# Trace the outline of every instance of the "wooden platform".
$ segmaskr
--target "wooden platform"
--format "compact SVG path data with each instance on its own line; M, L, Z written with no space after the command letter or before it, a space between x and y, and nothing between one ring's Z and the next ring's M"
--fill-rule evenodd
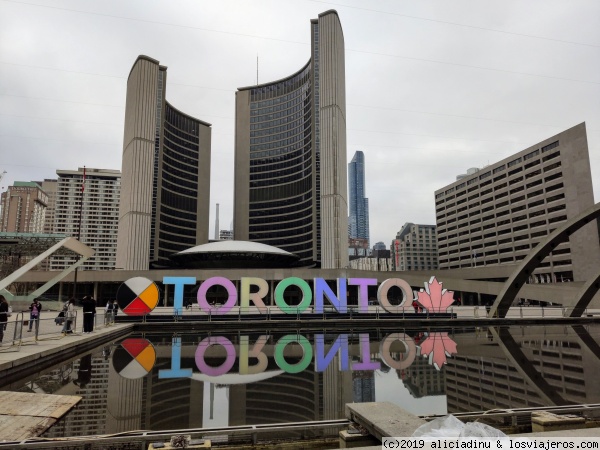
M0 441L18 441L33 437L39 436L76 405L82 398L77 396L26 393L5 391L0 391Z

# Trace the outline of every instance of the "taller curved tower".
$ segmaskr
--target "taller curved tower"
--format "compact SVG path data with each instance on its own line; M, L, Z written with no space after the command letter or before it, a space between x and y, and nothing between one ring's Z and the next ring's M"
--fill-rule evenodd
M236 97L234 222L234 239L255 241L275 246L299 255L302 265L326 268L342 268L348 265L346 141L345 61L343 33L337 12L332 10L320 14L318 19L311 20L311 58L300 70L286 78L261 85L239 88Z

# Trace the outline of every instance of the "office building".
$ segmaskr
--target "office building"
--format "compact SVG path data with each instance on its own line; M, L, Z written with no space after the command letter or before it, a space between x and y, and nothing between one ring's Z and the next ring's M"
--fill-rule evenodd
M115 268L117 240L118 217L121 183L121 173L117 170L86 168L80 168L76 170L57 170L58 180L57 179L53 232L74 237L95 250L95 254L82 265L81 270L111 270ZM77 261L77 255L68 254L52 255L50 261L50 270L64 270Z
M526 257L532 249L555 229L594 205L592 183L585 124L582 123L511 156L479 170L435 192L436 216L438 239L439 269L445 269L517 263ZM595 220L570 236L569 241L559 245L544 259L530 279L530 283L541 282L584 281L595 275L600 263L600 249L597 223Z
M411 223L405 223L397 234L396 239L392 241L391 250L392 270L402 271L409 270L435 270L438 268L437 259L437 252L436 229L435 225L423 225Z
M236 98L234 225L234 234L237 240L247 240L268 244L299 255L302 265L326 268L342 268L348 265L348 231L347 200L344 39L340 22L336 11L328 11L311 21L311 56L308 62L294 74L274 82L237 89Z
M366 239L368 244L370 238L369 227L369 217L368 198L365 198L365 160L363 151L357 151L348 166L349 209L349 238L355 238Z
M123 149L121 203L119 214L119 229L117 255L117 268L132 270L144 270L166 264L170 255L208 241L209 225L210 163L211 125L179 111L166 101L166 82L167 68L148 56L139 56L134 64L128 77Z
M45 213L48 200L48 196L36 182L14 182L13 186L9 186L6 192L3 192L1 196L2 212L0 226L0 231L5 232L34 233L42 233L44 229Z

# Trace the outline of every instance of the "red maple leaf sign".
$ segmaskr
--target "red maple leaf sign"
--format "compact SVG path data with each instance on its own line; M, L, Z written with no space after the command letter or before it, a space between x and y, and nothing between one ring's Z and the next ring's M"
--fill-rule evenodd
M449 337L447 332L437 332L433 333L430 333L426 339L420 344L421 356L429 356L429 363L434 365L438 371L443 365L447 363L447 357L457 353L457 344Z
M448 307L454 302L453 295L453 291L442 289L442 283L438 282L434 275L427 284L427 281L425 284L425 289L421 289L418 293L418 298L417 300L420 305L429 312L446 312Z

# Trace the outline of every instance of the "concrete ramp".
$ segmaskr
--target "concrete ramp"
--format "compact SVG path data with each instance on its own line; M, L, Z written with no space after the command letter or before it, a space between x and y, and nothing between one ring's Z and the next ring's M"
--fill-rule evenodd
M348 419L358 424L367 430L370 434L380 441L385 437L403 437L412 436L413 432L420 426L426 423L425 420L389 402L368 402L364 403L354 403L346 404L345 410L345 414Z

